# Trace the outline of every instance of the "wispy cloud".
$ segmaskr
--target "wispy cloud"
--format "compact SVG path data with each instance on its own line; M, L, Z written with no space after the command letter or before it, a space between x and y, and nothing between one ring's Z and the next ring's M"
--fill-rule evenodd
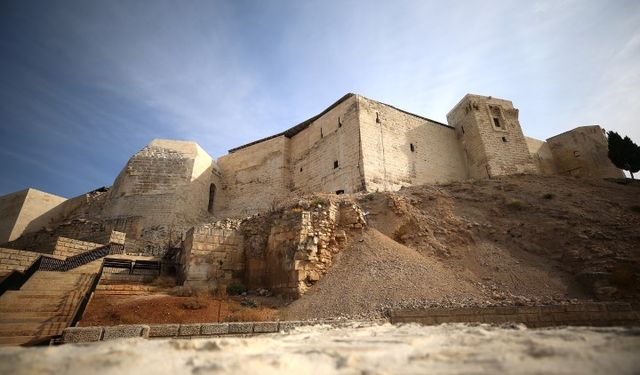
M8 161L22 165L24 178L60 194L73 195L112 181L128 157L156 137L197 140L213 157L223 155L227 149L283 130L317 113L346 92L356 92L441 121L464 93L471 92L509 98L519 107L524 131L541 139L581 124L597 122L640 140L639 116L640 56L639 35L640 7L636 1L540 0L528 3L504 1L442 3L427 1L283 1L278 3L233 1L124 1L90 2L69 0L52 4L29 4L22 2L4 5L0 18L0 147ZM0 194L23 187L11 179L0 184Z

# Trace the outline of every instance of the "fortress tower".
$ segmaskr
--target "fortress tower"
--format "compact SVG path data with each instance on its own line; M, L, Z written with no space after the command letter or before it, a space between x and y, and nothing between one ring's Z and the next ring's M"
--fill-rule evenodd
M456 134L463 148L470 178L482 178L521 173L538 173L537 169L534 163L518 120L518 109L514 108L511 101L478 95L467 94L447 115L448 123L456 128Z

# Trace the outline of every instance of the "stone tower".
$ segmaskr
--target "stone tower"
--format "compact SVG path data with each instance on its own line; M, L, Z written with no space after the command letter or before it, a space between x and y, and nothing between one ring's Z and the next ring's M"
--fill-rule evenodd
M514 108L511 101L478 95L467 94L447 115L448 124L455 127L457 137L461 144L464 151L470 178L482 178L521 173L534 173L538 172L528 149L527 144L518 120L518 109Z

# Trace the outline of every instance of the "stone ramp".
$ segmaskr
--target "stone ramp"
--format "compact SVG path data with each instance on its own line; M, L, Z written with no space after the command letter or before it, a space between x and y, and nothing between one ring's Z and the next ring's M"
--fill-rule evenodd
M71 325L83 302L91 290L96 274L92 274L46 271L36 271L18 291L6 291L0 298L0 345L18 345L39 343L60 335L65 328Z

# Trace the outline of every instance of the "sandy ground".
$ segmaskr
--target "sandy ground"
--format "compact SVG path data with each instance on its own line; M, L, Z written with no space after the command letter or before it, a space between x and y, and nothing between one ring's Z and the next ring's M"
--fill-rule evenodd
M112 374L279 374L493 374L501 373L524 374L639 374L640 367L640 328L590 328L580 327L530 330L520 326L508 327L452 325L427 326L357 323L345 328L332 328L328 326L302 327L290 333L273 334L250 338L231 338L184 340L154 340L132 339L90 344L40 348L0 348L0 374L85 374L89 373Z
M254 321L277 320L278 316L277 305L282 303L277 298L255 297L250 300L261 306L254 308L242 307L242 297L223 298L206 295L191 297L184 297L159 294L154 295L128 296L98 295L93 298L79 323L80 326L131 324L199 323L208 322L241 321Z

